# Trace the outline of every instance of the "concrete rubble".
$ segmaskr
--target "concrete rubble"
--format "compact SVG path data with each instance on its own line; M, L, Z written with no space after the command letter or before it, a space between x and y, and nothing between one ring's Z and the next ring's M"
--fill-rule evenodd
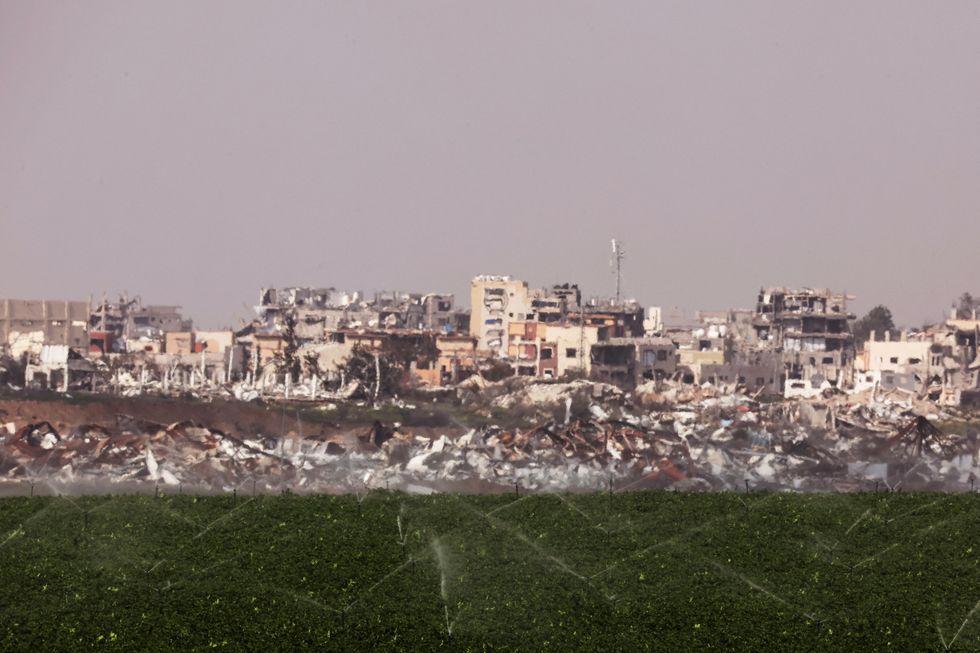
M836 395L793 402L763 402L744 394L718 394L710 388L694 390L640 386L633 394L595 382L543 383L511 378L495 383L470 379L455 390L462 405L489 416L482 427L425 437L398 423L353 427L350 438L304 437L300 434L230 433L189 421L164 424L119 414L112 423L78 425L61 433L49 422L1 424L0 485L31 483L64 487L90 480L149 483L164 486L194 485L216 491L306 491L343 492L382 488L412 491L566 491L607 489L675 488L685 490L726 490L757 489L807 491L926 489L962 490L971 488L979 472L976 434L946 434L935 423L955 423L957 414L899 394ZM529 426L504 428L491 417L516 411L535 421Z

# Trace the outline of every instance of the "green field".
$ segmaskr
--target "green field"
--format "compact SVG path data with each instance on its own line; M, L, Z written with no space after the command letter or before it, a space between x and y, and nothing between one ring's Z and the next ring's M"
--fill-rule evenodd
M613 495L461 496L412 497L384 492L359 496L22 498L0 500L0 650L357 650L578 650L909 651L980 650L980 496L917 494L695 494L648 492Z

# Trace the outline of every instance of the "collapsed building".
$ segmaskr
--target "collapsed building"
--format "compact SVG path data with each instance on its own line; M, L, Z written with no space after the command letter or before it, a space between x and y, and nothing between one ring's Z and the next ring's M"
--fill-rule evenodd
M902 331L895 340L888 331L881 337L873 331L855 360L854 389L900 390L914 396L925 397L944 405L957 405L974 402L980 388L980 361L977 356L977 343L980 332L980 321L973 319L958 319L955 314L943 323L917 332Z
M673 377L678 368L680 358L676 344L668 338L660 337L647 337L643 338L611 338L593 345L590 354L592 366L591 376L600 381L611 383L628 388L633 388L649 380L663 380Z
M453 295L444 293L406 293L378 291L372 300L367 300L358 292L340 292L333 288L305 288L291 287L279 289L260 289L260 302L255 309L266 331L282 330L287 314L296 318L296 330L302 338L315 341L324 339L336 330L361 328L382 329L409 329L439 331L447 334L467 330L469 319L467 312L456 309Z
M343 369L356 353L371 355L402 366L405 375L417 377L434 386L460 380L476 369L475 348L465 334L469 321L469 313L456 308L453 294L427 293L376 292L372 300L366 300L358 293L340 292L333 288L260 289L260 302L256 307L257 319L236 334L236 342L244 349L247 360L242 376L246 384L262 392L275 392L277 387L295 397L307 391L312 398L325 391L327 385L348 386L355 380L345 378Z
M222 417L223 427L198 421L163 422L106 409L97 420L67 424L29 412L17 415L0 413L0 485L41 486L56 492L95 480L103 492L106 483L161 484L230 492L245 485L266 492L286 491L349 492L375 488L424 493L435 491L548 491L660 488L684 490L736 490L748 487L778 491L920 490L966 491L980 472L976 435L945 434L933 421L954 419L958 413L941 413L928 420L917 402L902 397L868 395L859 400L841 394L827 399L764 403L745 395L697 388L682 397L675 389L660 392L652 380L628 394L613 385L583 380L557 384L518 376L491 383L475 375L455 387L455 399L475 415L485 415L484 424L473 428L450 422L436 429L392 423L355 424L344 429L318 422L319 426L254 410L248 420L236 415ZM528 419L521 423L495 423L491 416L510 413L519 408Z
M89 346L92 353L106 354L133 351L161 352L165 348L164 339L166 334L172 332L192 332L194 322L181 314L181 306L171 305L144 305L139 295L131 299L126 295L121 295L116 302L110 302L104 296L100 304L91 310L89 321Z

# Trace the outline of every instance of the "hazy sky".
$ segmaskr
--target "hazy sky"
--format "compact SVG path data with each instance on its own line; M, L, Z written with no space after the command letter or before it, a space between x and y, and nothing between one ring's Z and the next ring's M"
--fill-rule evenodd
M856 294L858 312L885 302L905 324L937 318L962 290L980 291L980 1L834 1L445 2L416 1L354 2L47 2L0 1L0 297L81 298L126 290L150 303L179 303L203 326L231 325L267 284L455 291L466 304L469 279L479 273L512 274L538 285L577 280L588 295L613 293L608 240L615 236L626 244L625 292L647 304L711 308L752 305L760 284L827 286Z

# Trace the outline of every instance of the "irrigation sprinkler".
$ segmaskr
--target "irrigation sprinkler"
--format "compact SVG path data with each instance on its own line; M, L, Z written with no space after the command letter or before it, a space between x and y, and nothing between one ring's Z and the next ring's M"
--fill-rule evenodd
M745 488L746 494L748 494L750 490L749 483L749 479L745 479L744 484L745 482Z
M519 484L520 483L516 482L514 484L515 493L515 497L519 497Z

